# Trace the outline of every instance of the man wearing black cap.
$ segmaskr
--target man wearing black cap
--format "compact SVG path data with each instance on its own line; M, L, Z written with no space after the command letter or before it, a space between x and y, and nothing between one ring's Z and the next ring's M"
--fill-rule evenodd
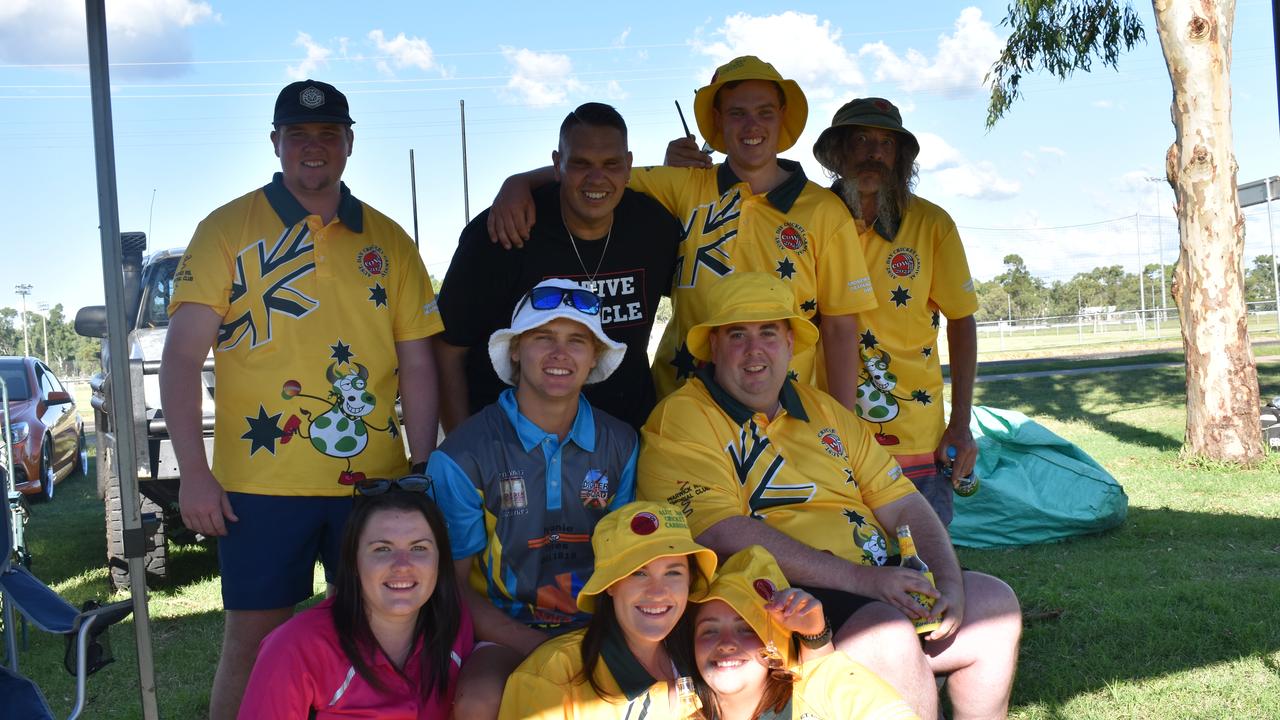
M235 718L261 639L291 616L295 605L311 595L314 564L319 557L331 582L354 485L367 478L399 477L429 457L437 433L437 393L430 337L443 328L423 262L406 233L394 221L355 198L340 180L354 141L346 96L327 83L308 80L287 85L277 97L271 141L282 167L269 184L220 207L199 224L176 275L160 381L163 407L182 477L179 501L184 523L195 532L217 537L226 621L222 654L212 690L210 718ZM213 465L210 469L201 430L203 392L200 370L212 346L217 380ZM402 400L404 428L395 415L397 392ZM406 433L411 457L406 459L402 431Z
M919 144L915 136L904 128L898 108L883 98L858 98L842 106L814 145L814 156L836 178L832 190L842 198L855 219L862 250L879 305L858 314L858 326L865 329L859 346L861 362L845 365L840 371L856 376L859 387L855 411L927 499L945 526L953 517L952 484L971 473L978 452L969 428L976 359L976 327L973 316L978 306L965 254L955 223L943 209L913 193ZM951 388L951 416L944 420L938 336L941 316L946 316ZM940 469L952 464L951 483Z

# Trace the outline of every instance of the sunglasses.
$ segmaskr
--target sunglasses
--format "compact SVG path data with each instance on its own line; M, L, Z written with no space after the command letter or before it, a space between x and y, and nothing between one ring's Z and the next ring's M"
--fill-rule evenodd
M365 497L370 497L384 494L394 489L406 492L423 493L433 493L433 479L429 476L421 474L412 474L396 479L374 478L358 481L353 488L353 494Z
M601 307L601 299L593 292L584 289L545 286L534 288L524 296L513 314L513 320L526 302L538 310L551 310L563 305L569 306L586 315L598 315Z

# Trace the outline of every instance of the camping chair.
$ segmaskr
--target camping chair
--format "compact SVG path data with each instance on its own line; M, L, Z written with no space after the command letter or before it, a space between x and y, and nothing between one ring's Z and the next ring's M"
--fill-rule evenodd
M127 600L100 607L90 601L80 612L20 564L13 564L14 551L10 508L6 505L0 521L0 601L3 605L3 628L6 662L0 669L0 692L11 718L53 718L52 714L37 685L19 673L17 633L14 622L17 615L42 631L65 636L67 645L63 666L76 678L76 702L67 720L72 720L81 714L85 702L87 677L112 661L106 637L99 637L113 624L127 617L132 611L132 602ZM16 500L7 477L1 477L11 503ZM0 467L0 476L8 475Z

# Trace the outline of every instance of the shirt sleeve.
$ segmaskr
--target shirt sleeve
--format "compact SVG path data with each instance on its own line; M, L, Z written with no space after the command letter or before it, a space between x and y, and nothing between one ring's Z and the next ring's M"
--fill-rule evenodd
M830 316L849 315L874 309L878 304L861 249L861 242L856 231L856 224L846 209L841 205L823 213L818 237L814 237L818 250L815 258L818 289L818 312Z
M690 168L676 168L661 166L648 166L633 169L627 186L633 190L646 194L661 204L670 213L678 219L685 215L685 204L688 200L688 186L693 180L695 170Z
M572 680L548 677L521 666L508 678L502 698L498 720L572 720L576 715L572 697L566 690Z
M395 285L389 288L393 314L393 336L397 342L414 340L436 334L443 330L443 324L430 280L421 256L404 230L388 219L394 237L392 242L397 249L400 260L391 270Z
M715 424L709 421L696 401L689 398L677 398L662 403L642 429L642 446L638 470L637 499L665 502L681 509L689 523L694 538L723 519L749 514L729 455L718 444Z
M317 683L309 668L303 645L286 624L269 634L262 642L238 714L239 720L294 720L307 717L315 703Z
M834 409L840 416L842 437L855 439L850 449L849 462L864 504L873 511L900 498L917 492L913 484L903 473L895 459L875 441L874 437L854 415L840 406ZM832 400L833 405L839 404Z
M930 293L930 300L947 317L953 319L966 317L977 312L978 302L966 255L957 229L951 218L939 209L940 218L934 224L934 273Z
M487 216L487 210L464 228L442 284L438 300L444 326L443 341L458 347L469 347L486 345L495 320L504 314L509 317L511 308L498 309L494 306L508 297L513 280L506 270L513 259L524 256L521 249L506 250L490 242L485 223Z
M429 456L427 473L432 479L433 498L439 507L447 523L452 555L455 560L466 558L481 552L488 545L484 521L483 496L471 480L452 458L439 449Z
M609 505L610 512L636 499L636 474L639 450L639 442L636 442L623 470L617 491L614 498Z
M209 306L220 316L225 316L229 308L234 258L230 255L222 234L212 218L206 218L198 226L174 275L173 295L167 310L171 316L183 303L190 302Z

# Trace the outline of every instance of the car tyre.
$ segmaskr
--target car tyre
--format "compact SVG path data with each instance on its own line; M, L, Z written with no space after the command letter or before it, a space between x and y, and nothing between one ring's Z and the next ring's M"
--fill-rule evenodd
M46 435L43 439L40 457L39 474L41 485L40 493L36 497L42 502L52 501L55 493L56 475L52 460L52 438Z
M130 586L130 575L128 563L124 551L124 525L118 482L110 481L107 485L104 499L106 519L107 561L110 576L110 581L114 588L127 591ZM144 558L147 580L164 578L167 573L167 549L164 513L160 505L140 494L142 514L154 514L159 521L148 541L150 548Z
M75 468L75 472L82 476L88 477L88 450L85 433L82 428L79 433L76 460L77 464Z

